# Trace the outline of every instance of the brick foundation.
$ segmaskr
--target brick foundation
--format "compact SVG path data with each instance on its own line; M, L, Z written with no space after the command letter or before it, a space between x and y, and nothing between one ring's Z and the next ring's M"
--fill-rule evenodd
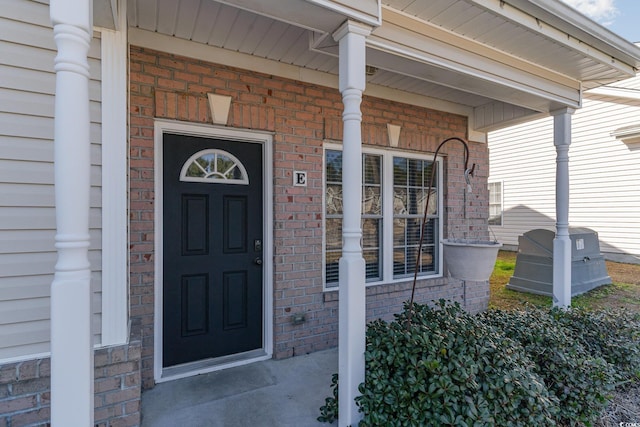
M132 336L129 344L98 349L94 352L95 374L95 415L95 427L132 427L140 425L140 405L141 383L140 368L141 342L139 336L139 328L132 327ZM38 427L50 425L50 377L50 358L42 358L7 364L0 367L0 427Z
M337 292L324 292L322 283L323 193L323 143L327 141L339 142L342 138L342 97L337 89L313 85L248 70L238 69L137 47L130 48L130 262L131 316L140 320L142 328L142 379L144 388L153 387L154 249L154 119L159 118L211 124L206 93L232 96L232 101L227 126L273 132L274 270L274 357L281 358L337 346ZM361 108L363 113L362 134L364 146L388 147L387 123L403 126L398 149L411 152L432 153L443 139L454 136L466 138L467 117L365 96ZM486 144L470 142L470 163L477 163L473 194L466 196L466 220L464 214L463 146L455 143L448 144L440 151L444 158L444 234L459 238L468 227L473 238L487 238L488 192L486 183L488 172L488 154ZM410 295L410 282L368 287L367 313L370 319L378 317L390 318ZM444 298L464 302L465 290L461 282L447 279L421 280L417 295L418 302ZM293 170L307 170L307 187L292 187ZM299 325L292 325L291 315L304 312L307 321ZM470 308L480 309L482 296L473 293Z

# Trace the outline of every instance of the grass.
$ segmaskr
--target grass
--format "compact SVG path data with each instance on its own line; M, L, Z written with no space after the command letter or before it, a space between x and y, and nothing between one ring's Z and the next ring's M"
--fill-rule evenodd
M614 284L604 285L582 295L572 298L572 305L588 309L609 308L618 308L623 307L640 313L640 265L618 263L607 261L607 270ZM505 287L514 271L516 260L516 252L500 251L490 281L490 308L515 309L527 304L545 307L551 306L551 297L525 293L510 290Z

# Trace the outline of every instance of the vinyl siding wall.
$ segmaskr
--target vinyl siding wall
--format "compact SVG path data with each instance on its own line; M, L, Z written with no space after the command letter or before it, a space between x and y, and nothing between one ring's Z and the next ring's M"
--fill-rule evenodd
M598 232L602 252L639 256L640 248L640 189L640 144L628 144L612 136L610 132L622 127L640 124L640 102L600 96L585 98L583 108L574 114L572 122L572 142L569 153L570 159L570 226L589 227ZM545 118L534 122L509 128L489 134L490 165L490 181L503 181L503 226L490 226L498 239L507 245L517 245L519 235L533 228L544 228L555 230L555 149L553 142L553 118ZM640 78L636 78L615 84L615 87L640 89Z
M0 163L0 338L0 362L49 352L50 288L57 256L54 249L55 223L53 148L53 122L55 85L54 60L56 52L47 3L27 0L8 0L0 10ZM90 226L91 243L89 255L92 273L95 343L100 344L101 274L101 134L100 39L94 38L89 52L91 72L90 90L91 130L91 203Z

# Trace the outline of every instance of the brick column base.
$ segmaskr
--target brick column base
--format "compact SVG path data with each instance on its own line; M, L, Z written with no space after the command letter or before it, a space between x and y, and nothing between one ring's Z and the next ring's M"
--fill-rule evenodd
M95 363L95 427L134 427L140 425L140 406L141 386L140 367L141 349L140 326L132 323L130 340L128 344L97 349L94 353ZM50 426L50 358L41 358L0 365L0 427L39 427Z

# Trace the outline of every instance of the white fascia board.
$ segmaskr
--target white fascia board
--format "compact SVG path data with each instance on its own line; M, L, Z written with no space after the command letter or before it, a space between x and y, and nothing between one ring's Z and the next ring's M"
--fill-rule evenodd
M586 38L589 43L612 57L620 58L635 68L640 67L640 50L636 45L582 14L562 1L552 0L510 0L510 2L523 11L530 12L543 10L545 14L544 18L552 25L568 33L576 32L578 38Z
M610 67L625 76L632 76L640 63L640 49L631 43L614 34L557 0L510 0L508 3L502 0L468 0L478 6L496 15L501 16L523 27L540 34L558 43Z

